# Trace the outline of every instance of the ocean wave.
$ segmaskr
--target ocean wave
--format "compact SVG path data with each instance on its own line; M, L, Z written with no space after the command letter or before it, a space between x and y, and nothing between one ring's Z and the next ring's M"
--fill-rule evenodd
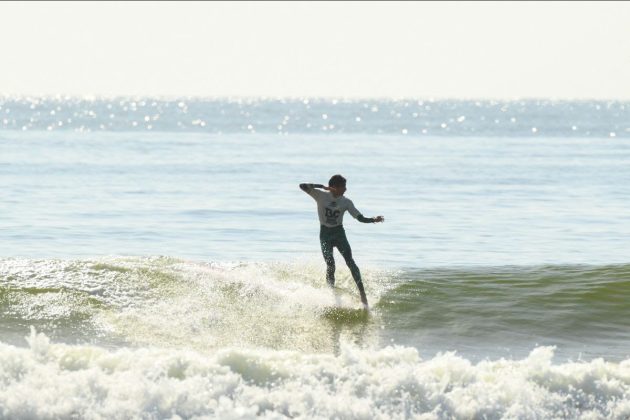
M49 419L64 418L269 418L350 418L378 419L401 418L438 419L537 419L544 418L567 419L621 419L630 417L630 359L615 364L598 358L589 362L553 363L553 347L535 347L528 356L519 360L504 359L474 363L454 353L444 353L424 360L415 348L392 346L376 350L363 349L344 343L338 356L282 350L235 348L221 348L209 354L183 349L140 348L106 349L99 346L55 344L45 335L31 330L27 348L0 343L0 417Z
M391 324L411 331L428 324L441 330L443 334L467 334L477 338L490 337L497 332L527 334L538 340L546 337L561 340L565 339L574 341L615 339L630 342L630 307L626 304L630 298L630 264L600 266L578 265L561 265L521 267L517 266L459 269L442 268L438 269L408 270L399 277L399 284L387 292L381 299L381 306Z
M365 268L363 274L371 309L369 313L362 312L355 285L345 266L338 269L338 288L332 293L326 286L322 262L302 261L267 263L209 263L165 257L111 257L94 260L48 260L0 259L0 317L5 327L4 341L19 342L24 330L31 326L62 342L190 348L198 350L222 348L226 346L337 353L341 342L345 340L362 347L379 348L392 342L435 352L455 350L467 355L489 356L494 349L505 349L508 355L522 356L534 345L556 345L560 354L567 357L603 357L614 360L626 359L630 335L630 265L509 267L454 269L445 268L384 271Z

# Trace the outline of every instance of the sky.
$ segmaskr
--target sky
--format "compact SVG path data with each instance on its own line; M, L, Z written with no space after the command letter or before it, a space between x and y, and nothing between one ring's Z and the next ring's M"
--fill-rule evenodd
M630 2L445 2L0 2L0 95L88 95L107 96L128 95L222 97L455 98L493 98L611 99L630 100Z

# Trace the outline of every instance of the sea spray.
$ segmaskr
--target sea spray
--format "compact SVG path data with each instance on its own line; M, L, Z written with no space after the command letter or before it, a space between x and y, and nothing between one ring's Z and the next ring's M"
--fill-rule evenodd
M0 307L6 324L13 332L11 342L19 345L21 331L32 325L54 338L73 343L87 342L104 345L118 345L184 347L200 350L230 346L249 346L321 352L335 351L342 337L352 336L354 341L369 345L376 344L380 323L380 313L377 307L367 316L363 316L358 295L349 273L343 269L339 270L338 288L334 293L326 285L320 268L308 262L278 263L204 263L164 257L113 257L94 260L34 260L29 264L21 259L0 259ZM389 285L390 275L383 271L364 270L368 291L376 304Z

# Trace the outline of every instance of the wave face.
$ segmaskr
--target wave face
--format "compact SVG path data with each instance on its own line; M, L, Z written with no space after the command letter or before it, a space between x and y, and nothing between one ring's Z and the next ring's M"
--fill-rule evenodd
M400 283L381 298L380 305L388 332L390 325L397 330L392 335L400 342L426 348L462 350L483 347L499 349L508 348L525 350L528 343L558 345L563 349L559 353L570 357L587 356L605 356L619 359L627 357L630 340L630 308L627 304L630 298L630 265L619 264L602 266L570 265L553 266L410 270L401 274L396 280Z

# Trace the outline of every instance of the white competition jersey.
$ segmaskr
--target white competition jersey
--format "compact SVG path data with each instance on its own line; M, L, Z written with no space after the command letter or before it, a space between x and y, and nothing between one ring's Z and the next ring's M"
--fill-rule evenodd
M322 226L333 227L342 225L343 217L346 210L356 219L360 213L355 207L351 200L343 196L335 198L331 192L319 190L311 187L306 191L310 196L314 198L317 203L319 220Z

